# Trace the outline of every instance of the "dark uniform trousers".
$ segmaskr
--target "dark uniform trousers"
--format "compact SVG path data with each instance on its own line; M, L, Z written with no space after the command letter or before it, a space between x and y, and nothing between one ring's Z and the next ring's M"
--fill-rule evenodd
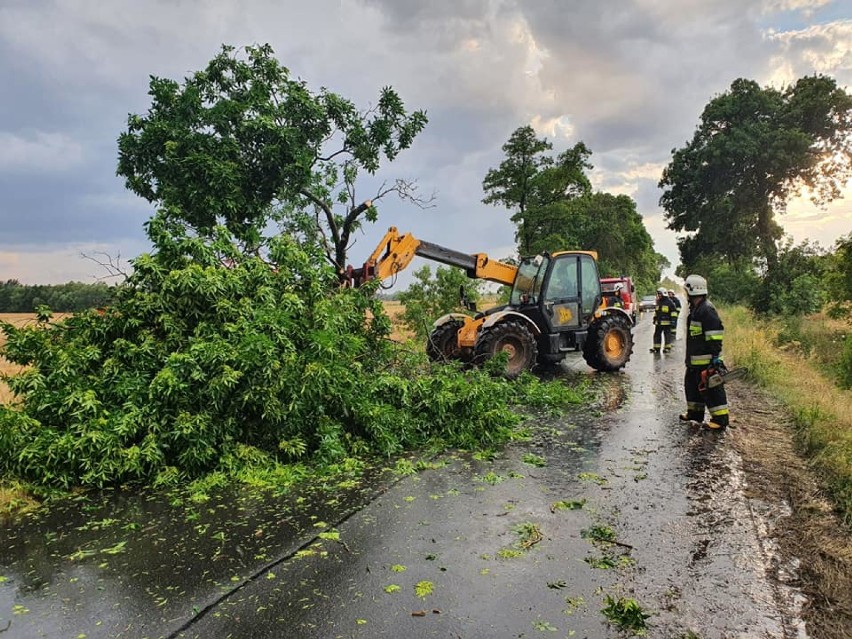
M671 312L672 306L667 297L658 299L655 313L654 322L656 326L653 339L653 351L659 351L662 345L664 337L665 342L665 346L664 350L668 351L672 348L671 325Z
M677 340L677 328L679 315L681 307L680 301L675 297L669 297L671 308L671 336L672 340Z

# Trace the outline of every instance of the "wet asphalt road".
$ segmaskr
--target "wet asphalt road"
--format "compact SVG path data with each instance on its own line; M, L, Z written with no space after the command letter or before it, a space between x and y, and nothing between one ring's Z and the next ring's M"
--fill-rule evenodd
M647 637L708 639L806 636L797 615L802 597L786 584L795 568L782 563L765 531L770 520L783 514L783 505L748 500L742 464L723 435L680 424L683 341L669 355L650 355L651 327L647 316L637 325L635 354L623 375L591 374L580 359L573 358L560 374L587 377L603 391L603 404L579 409L566 417L534 419L531 440L513 444L493 460L458 454L431 460L431 468L405 477L379 469L365 480L318 486L297 496L233 492L213 494L209 501L170 503L168 496L113 493L104 502L79 499L0 529L0 638L49 637L205 638L454 637L462 638L557 637L629 637L602 613L608 602L632 600L648 615Z

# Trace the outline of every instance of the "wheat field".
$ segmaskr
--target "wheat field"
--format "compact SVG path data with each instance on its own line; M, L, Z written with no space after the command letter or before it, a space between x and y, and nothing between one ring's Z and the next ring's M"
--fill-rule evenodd
M9 323L19 327L34 323L37 321L34 313L0 313L0 321ZM12 364L0 356L0 374L13 374L19 372L22 367ZM0 381L0 403L4 403L10 401L12 396L6 385ZM5 344L5 335L0 331L0 345Z

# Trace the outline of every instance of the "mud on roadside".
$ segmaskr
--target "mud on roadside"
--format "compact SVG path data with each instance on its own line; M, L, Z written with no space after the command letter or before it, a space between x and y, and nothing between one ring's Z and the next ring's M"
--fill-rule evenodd
M797 449L794 422L786 410L763 390L741 382L730 385L729 395L741 409L735 411L733 428L729 431L730 440L742 459L748 480L748 497L752 503L786 504L790 509L768 519L772 528L768 533L777 541L782 557L774 568L779 579L796 585L808 598L801 611L810 637L821 639L852 639L852 531L845 527L820 488L817 478Z

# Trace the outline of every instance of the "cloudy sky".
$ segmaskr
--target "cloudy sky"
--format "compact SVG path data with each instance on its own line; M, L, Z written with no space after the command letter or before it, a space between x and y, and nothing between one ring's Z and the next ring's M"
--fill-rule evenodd
M483 175L502 160L501 147L515 128L530 123L560 151L582 139L592 151L594 187L633 196L659 251L677 264L676 236L665 228L656 184L673 151L691 138L704 105L740 76L780 88L804 75L824 72L852 91L852 2L841 0L275 0L0 0L0 281L13 278L29 284L96 280L105 270L81 254L129 258L149 249L141 227L152 212L150 205L126 191L116 174L117 140L129 113L144 113L151 103L147 94L149 75L181 79L206 65L224 42L235 46L270 42L282 63L314 89L326 87L368 108L384 85L394 86L410 109L425 108L431 122L415 143L381 177L415 179L423 193L436 193L435 207L424 211L396 200L382 200L378 225L361 235L350 256L366 256L389 224L452 248L502 257L512 253L514 229L507 211L481 204ZM852 231L852 184L845 198L822 210L796 200L779 222L798 241L808 238L830 247L836 238Z

